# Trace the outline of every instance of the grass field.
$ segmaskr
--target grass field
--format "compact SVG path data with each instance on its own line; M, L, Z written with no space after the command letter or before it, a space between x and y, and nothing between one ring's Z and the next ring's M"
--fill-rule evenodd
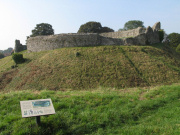
M86 134L93 135L152 135L179 135L180 133L180 68L180 55L164 44L157 44L149 46L109 46L87 47L63 48L54 50L30 53L22 52L26 61L22 64L18 64L16 68L11 68L14 63L11 56L0 59L0 135L82 135ZM29 118L21 118L20 101L26 100L44 99L51 98L55 108L56 114L48 116L41 116L41 127L36 125L35 117Z
M100 87L124 88L135 87L153 86L157 85L170 84L179 82L180 78L180 55L179 55L166 46L162 44L157 44L153 46L110 46L88 47L64 48L48 51L32 53L23 52L26 62L22 64L19 64L17 68L11 69L13 62L11 56L0 60L0 82L1 80L0 89L1 91L16 90L25 90L29 89L40 90L44 89L53 90L61 90L72 89L76 90L85 89L92 89Z
M25 135L29 134L34 135L42 135L46 134L57 135L81 135L85 134L100 135L108 135L112 134L127 135L148 135L153 134L157 135L161 134L166 135L180 135L180 116L179 118L180 110L180 84L174 84L170 86L160 86L152 88L142 88L120 89L104 88L92 89L88 91L83 90L79 91L48 91L50 90L34 91L30 90L4 93L0 92L0 135ZM42 125L40 127L36 126L35 117L27 118L21 118L20 101L26 100L41 99L45 98L51 98L56 111L56 115L45 116L41 116L41 121Z

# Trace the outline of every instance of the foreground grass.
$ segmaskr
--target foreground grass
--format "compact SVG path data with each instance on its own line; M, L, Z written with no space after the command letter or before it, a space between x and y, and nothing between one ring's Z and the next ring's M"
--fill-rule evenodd
M180 110L180 84L176 84L169 86L162 86L153 88L139 89L141 88L125 89L115 89L99 88L94 90L86 91L51 91L47 90L37 91L24 91L4 93L0 92L0 135L23 135L27 134L36 135L52 134L63 135L73 135L90 134L94 135L113 134L128 134L132 135L147 134L164 134L169 135L180 134L180 116L179 118ZM19 102L23 100L43 99L46 98L51 98L56 111L55 115L41 117L42 125L38 128L35 122L35 118L22 118L21 115L20 104Z

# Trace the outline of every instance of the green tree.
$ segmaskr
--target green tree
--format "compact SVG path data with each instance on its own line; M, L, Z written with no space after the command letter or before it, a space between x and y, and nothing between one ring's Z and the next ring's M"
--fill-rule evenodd
M24 62L26 60L23 58L23 54L15 53L12 55L12 58L16 64L19 64Z
M179 44L176 49L176 52L180 53L180 44Z
M108 27L102 27L101 29L101 33L108 32L114 32L114 30Z
M114 32L114 30L108 27L102 27L101 23L99 22L97 22L91 21L86 23L82 25L81 25L78 31L78 33L99 33L110 32Z
M176 49L177 47L180 43L180 34L178 33L172 33L168 35L169 43L169 44L172 48Z
M160 29L159 32L159 39L161 43L164 38L165 33L163 29Z
M80 26L79 31L78 29L78 33L100 33L102 28L101 23L97 22L90 21L92 22L88 22Z
M127 30L134 29L140 27L144 27L143 22L144 24L144 22L137 20L132 20L130 21L129 21L124 24L124 28L122 29Z
M41 24L37 24L35 28L32 30L32 34L29 36L32 37L43 35L53 35L54 33L54 29L51 27L53 26L47 23L39 23Z
M0 59L4 58L5 57L3 53L0 52Z
M118 31L120 32L121 31L126 31L122 28L121 27Z

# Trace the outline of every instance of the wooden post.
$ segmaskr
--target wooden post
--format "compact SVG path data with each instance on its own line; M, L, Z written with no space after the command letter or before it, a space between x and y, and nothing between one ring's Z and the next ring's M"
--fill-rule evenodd
M36 116L36 123L39 127L41 123L40 120L40 116Z

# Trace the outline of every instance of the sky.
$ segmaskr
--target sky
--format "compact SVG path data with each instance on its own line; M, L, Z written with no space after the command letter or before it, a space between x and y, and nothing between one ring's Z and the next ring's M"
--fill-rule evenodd
M24 46L26 43L26 37L32 34L31 32L36 26L36 24L45 23L51 24L56 34L65 33L76 33L81 25L87 22L92 21L100 22L103 27L106 26L118 31L118 29L123 28L125 23L131 20L139 20L144 22L145 27L149 26L153 26L157 22L161 21L161 28L164 29L167 34L174 33L172 32L180 33L180 0L0 0L0 50L4 50L10 47L14 48L15 44L15 40L18 39Z

